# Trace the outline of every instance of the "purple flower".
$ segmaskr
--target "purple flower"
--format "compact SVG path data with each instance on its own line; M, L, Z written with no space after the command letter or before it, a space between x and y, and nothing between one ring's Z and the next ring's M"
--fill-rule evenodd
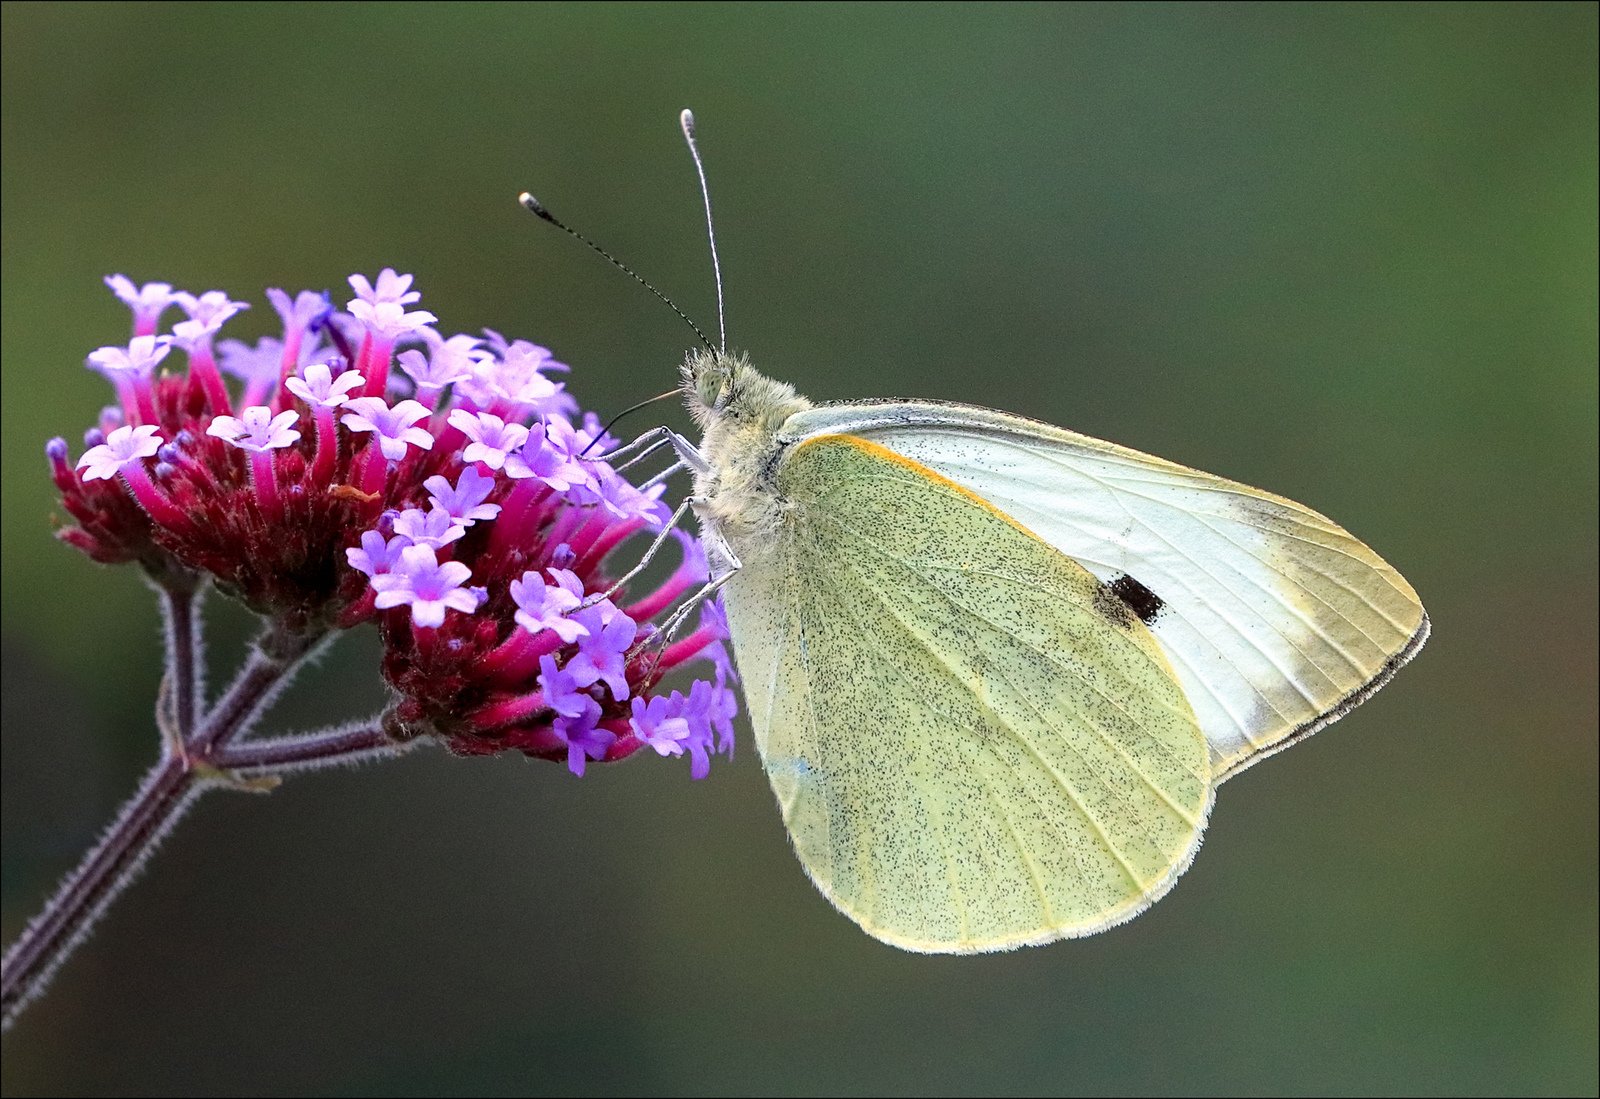
M535 478L559 492L565 492L577 485L587 485L592 479L592 473L573 458L568 443L571 439L571 426L564 419L538 423L529 431L526 441L520 449L506 458L505 469L509 476L516 479Z
M484 503L496 484L495 478L480 475L474 466L469 465L463 470L453 488L444 476L429 477L423 484L430 493L430 501L439 509L443 509L453 521L463 526L472 526L476 520L492 520L500 513L501 505Z
M736 694L723 683L713 684L703 680L696 680L692 686L690 698L699 711L705 715L710 727L717 735L716 751L732 758L734 747L734 733L732 721L738 710ZM705 741L707 750L711 749L709 733Z
M588 636L579 639L577 652L568 663L567 668L584 687L603 681L617 701L625 701L629 696L629 686L625 675L626 653L636 639L637 629L633 620L607 600L602 601L573 615L588 632Z
M265 387L276 381L280 370L284 351L283 340L267 335L253 345L234 339L220 341L216 346L218 365L223 372L242 380L250 387Z
M437 317L429 311L406 311L403 305L393 302L381 301L374 304L360 299L354 299L348 303L348 311L376 335L387 340L396 340L403 336L418 334L437 321Z
M462 461L469 463L481 462L493 470L499 470L505 466L509 453L524 445L530 433L527 427L514 423L508 424L498 416L488 413L471 413L460 408L449 413L448 423L465 434L472 441L462 452Z
M547 654L541 657L538 680L545 703L558 715L551 727L568 745L568 767L574 774L582 777L587 759L602 759L616 738L614 734L596 727L602 709L592 696L582 689L582 685L568 668L558 668L553 657Z
M584 594L582 583L574 573L564 569L553 568L548 570L556 585L546 584L536 571L526 571L520 579L511 581L510 592L518 608L514 619L521 628L534 635L548 628L568 645L589 634L589 627L566 614L581 605Z
M418 508L407 509L399 514L394 521L395 533L410 540L414 544L440 549L463 536L465 532L464 527L456 522L448 511L437 506L425 513Z
M402 351L397 357L397 361L403 371L413 379L419 390L438 391L447 386L471 380L475 375L476 363L488 353L478 350L480 340L462 333L443 340L430 330L424 330L424 335L430 337L431 349L427 357L419 350Z
M219 325L224 321L239 312L250 308L249 303L231 300L224 291L212 290L198 296L182 291L173 293L173 300L188 313L191 319L202 323Z
M105 276L105 282L119 300L128 306L134 314L136 330L153 332L157 326L161 314L173 303L174 295L172 285L164 282L153 282L138 286L121 273Z
M361 547L350 547L345 550L348 563L353 568L371 577L375 577L390 572L399 561L402 551L412 544L409 539L399 536L386 540L380 531L368 530L361 535Z
M82 455L76 464L76 469L87 470L82 480L111 479L127 464L155 455L163 443L154 425L143 425L137 427L125 426L115 429L101 444L93 446Z
M170 351L172 342L168 337L135 336L126 348L114 346L102 347L88 355L85 364L110 378L123 377L142 379L148 378Z
M571 487L571 497L575 502L597 504L620 520L639 519L658 524L663 519L655 495L640 491L606 463L592 463L593 475L585 482L574 483Z
M434 439L426 429L411 426L430 415L428 409L417 401L408 399L401 401L392 408L380 397L363 397L350 400L344 405L349 411L340 420L351 431L376 433L384 458L397 461L405 456L408 444L431 450Z
M292 301L284 290L275 288L269 288L264 292L282 320L286 331L305 330L318 326L333 310L328 292L300 291Z
M371 583L376 595L375 606L381 610L410 604L413 626L435 629L443 623L447 608L471 614L479 607L482 597L478 591L461 588L472 572L467 565L454 561L439 563L431 545L411 545L402 550L398 564L391 567L390 572L374 576Z
M565 372L571 369L566 364L554 361L548 349L525 340L520 339L508 341L501 333L487 327L482 330L485 335L485 341L493 350L496 356L502 360L518 357L532 357L542 362L542 369L553 369Z
M118 400L85 435L77 471L65 442L49 445L50 474L73 521L61 536L98 561L154 563L157 556L204 575L263 613L345 629L376 618L382 621L383 675L403 701L391 712L407 734L438 737L462 755L513 752L564 759L573 772L644 749L688 758L697 777L731 744L732 674L719 610L707 606L694 633L653 660L637 652L707 571L696 544L666 580L654 585L634 577L610 599L603 594L642 520L660 521L664 488L641 490L596 455L616 446L597 417L582 413L564 386L567 368L544 347L486 330L483 337L441 334L408 275L387 268L371 277L352 276L349 313L317 291L266 291L283 331L266 338L226 339L216 329L245 306L219 290L196 295L111 275L106 283L135 312L131 342L90 355L88 364L114 381ZM708 658L702 683L652 701L658 670ZM161 311L176 303L188 313L168 336L155 334Z
M544 377L539 370L552 358L546 349L518 341L504 352L492 382L505 398L519 404L533 404L547 399L557 392L557 384Z
M731 636L725 609L720 594L702 604L700 627L709 631L721 639L700 654L711 660L716 670L716 680L719 685L738 681L738 677L730 660L723 642Z
M227 415L215 416L207 430L207 434L221 438L239 448L254 452L258 452L290 446L300 438L300 432L293 429L301 414L291 409L274 416L268 406L252 406L244 409L239 418Z
M681 756L687 751L691 758L691 777L698 780L709 774L715 693L708 682L696 680L688 698L675 690L668 698L658 695L648 700L636 697L631 704L630 725L640 740L651 747L661 756Z
M385 302L401 305L410 304L420 300L420 293L410 289L414 276L409 274L399 275L390 266L380 271L375 288L362 274L352 274L348 280L358 299L373 304Z
M640 740L651 747L661 756L682 756L693 734L690 722L684 714L686 700L681 693L675 691L669 696L657 695L649 699L638 697L632 699L630 725Z
M586 759L602 760L617 739L615 734L596 725L601 711L596 703L594 709L579 718L557 717L552 727L555 733L568 743L568 767L576 776L583 777Z
M249 308L249 303L230 300L224 291L210 291L198 296L180 291L173 294L173 300L189 314L190 319L173 326L172 335L174 342L187 349L193 349L209 338L229 319L238 312Z
M598 709L595 699L586 691L569 669L558 667L552 655L546 654L540 657L540 671L538 679L545 704L562 717L579 718L592 708Z
M303 369L304 378L290 377L285 383L290 392L312 407L322 407L335 408L343 406L349 401L349 393L364 385L364 380L359 371L347 369L333 379L331 367L325 363L312 363Z
M492 406L499 402L509 402L536 416L563 416L576 411L576 402L564 391L564 384L551 381L542 374L547 369L567 369L551 358L548 349L520 340L508 344L491 330L491 343L499 357L492 357L486 353L475 365L474 377L463 385L463 391L479 406Z

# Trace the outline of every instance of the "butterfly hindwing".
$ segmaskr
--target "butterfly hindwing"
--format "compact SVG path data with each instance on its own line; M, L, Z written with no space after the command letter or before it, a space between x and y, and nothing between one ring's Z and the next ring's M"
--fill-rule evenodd
M1117 591L957 484L866 439L826 434L788 449L775 476L788 510L773 545L750 557L726 590L732 632L757 742L800 858L825 895L869 932L904 948L942 952L994 950L1096 931L1135 915L1169 888L1197 848L1214 787L1209 747L1169 662L1135 609Z

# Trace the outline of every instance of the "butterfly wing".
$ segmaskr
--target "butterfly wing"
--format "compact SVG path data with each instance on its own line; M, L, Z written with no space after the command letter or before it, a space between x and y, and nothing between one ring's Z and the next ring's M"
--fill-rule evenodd
M789 507L774 543L746 554L744 568L725 588L730 623L757 742L800 859L824 895L876 937L918 952L976 952L1092 933L1134 916L1168 889L1195 852L1212 799L1212 769L1206 741L1165 656L1141 621L1098 579L963 488L869 441L825 435L788 450L776 476Z
M1327 518L1293 501L1106 442L1027 419L972 406L919 402L884 402L819 407L790 418L783 435L794 440L840 432L862 436L929 467L975 493L1121 592L1147 624L1171 663L1211 746L1218 781L1332 722L1379 688L1422 647L1430 625L1415 592L1402 576L1367 546Z

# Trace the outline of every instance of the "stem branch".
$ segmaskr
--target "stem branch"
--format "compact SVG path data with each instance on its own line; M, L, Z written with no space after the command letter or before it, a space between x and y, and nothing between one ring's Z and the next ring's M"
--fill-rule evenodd
M392 740L377 723L321 732L249 742L220 749L213 754L211 761L216 767L231 772L275 772L309 769L331 764L351 762L356 759L396 754L406 748L407 744Z

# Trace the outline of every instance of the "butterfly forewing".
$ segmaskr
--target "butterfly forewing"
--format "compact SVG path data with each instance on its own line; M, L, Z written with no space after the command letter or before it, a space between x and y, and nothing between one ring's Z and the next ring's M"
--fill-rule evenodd
M1219 780L1335 719L1382 685L1423 644L1429 624L1413 588L1378 555L1331 520L1292 501L1151 456L1024 418L970 406L919 402L884 402L819 407L790 418L783 433L794 439L837 432L857 433L946 476L989 502L1119 591L1161 645L1208 738Z
M1106 584L966 489L861 437L830 435L788 449L777 472L776 488L789 505L775 543L750 556L726 590L733 637L760 750L800 858L824 893L871 934L910 949L946 952L994 950L1100 930L1137 913L1168 889L1198 845L1214 786L1209 747L1170 662L1136 612Z

